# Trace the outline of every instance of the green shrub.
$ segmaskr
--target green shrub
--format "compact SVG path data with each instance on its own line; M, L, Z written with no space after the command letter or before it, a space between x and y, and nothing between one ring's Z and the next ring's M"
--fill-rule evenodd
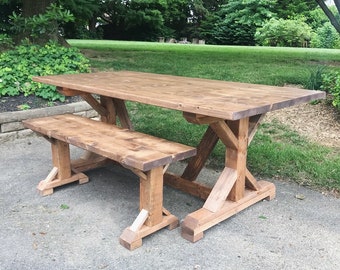
M311 43L311 47L318 48L335 48L339 47L340 43L340 40L338 32L335 29L331 24L332 23L326 22L322 27L318 28L316 33L312 38Z
M292 47L302 47L311 39L312 35L312 31L311 27L306 24L303 20L299 19L277 19L273 18L263 25L263 27L258 29L255 34L255 38L258 44L264 46L269 46Z
M14 43L11 37L10 37L6 34L0 34L0 52L7 50L11 48L13 48L14 44Z
M330 72L323 74L322 78L323 80L322 89L328 92L332 95L332 105L337 108L340 109L340 76L339 72Z
M310 76L308 81L304 84L304 88L312 90L320 90L322 86L322 82L323 78L322 77L325 71L325 66L318 66L315 68L310 69Z
M80 52L77 48L69 48L63 47L55 43L49 43L43 46L35 45L21 45L0 55L0 96L14 96L22 94L27 96L32 94L51 101L58 100L62 101L66 98L57 92L55 87L35 82L32 81L32 77L35 76L49 75L71 73L84 73L90 71L89 62Z

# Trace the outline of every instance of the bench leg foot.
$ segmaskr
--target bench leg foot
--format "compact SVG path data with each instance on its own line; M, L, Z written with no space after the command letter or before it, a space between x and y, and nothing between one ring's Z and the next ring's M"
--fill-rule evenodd
M121 235L119 241L121 245L130 250L133 250L141 246L142 246L142 238L143 238L163 228L167 227L171 230L177 227L178 227L179 222L177 217L173 215L169 215L167 216L163 216L163 218L161 222L153 226L142 225L141 228L136 231L131 230L131 226L125 229Z
M53 194L55 186L56 187L57 187L74 182L79 181L79 184L83 184L88 182L89 181L88 177L84 174L82 173L78 173L74 174L67 178L61 179L58 175L58 171L59 171L57 167L54 167L51 171L47 177L38 184L37 189L40 194L40 195L45 196Z
M72 171L71 165L69 144L65 142L55 139L48 139L51 144L52 156L53 168L46 178L38 183L37 189L42 196L51 195L53 192L55 187L57 187L74 182L79 181L79 184L87 183L89 181L88 177L84 174L80 172L76 171Z
M120 237L119 241L122 246L131 251L141 246L142 246L142 238L139 237L138 232L131 231L129 228L126 228Z
M47 196L53 194L54 191L53 188L47 189L39 189L39 185L37 189L39 193L41 196Z

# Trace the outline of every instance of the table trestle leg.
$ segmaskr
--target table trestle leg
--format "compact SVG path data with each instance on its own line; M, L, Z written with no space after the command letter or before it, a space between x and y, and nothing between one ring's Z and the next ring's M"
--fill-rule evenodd
M111 124L116 125L118 120L119 120L121 126L129 129L134 130L128 114L125 103L123 100L111 98L110 97L100 96L100 102L90 94L83 94L82 98L93 107L100 116L100 121ZM83 156L80 158L72 161L72 170L76 172L83 172L92 169L99 168L115 162L104 157L91 152L85 149Z
M195 181L198 176L200 172L203 168L207 160L217 143L219 139L215 132L214 132L210 126L209 126L206 131L200 143L197 147L197 153L194 157L190 158L187 166L184 171L182 175L182 179L183 178L190 181Z
M184 220L182 224L182 237L190 241L195 242L203 237L203 232L209 228L263 199L273 199L275 196L275 188L274 184L264 181L257 181L249 171L246 166L247 151L249 135L254 136L258 123L262 118L261 116L251 119L252 123L249 122L249 117L234 121L216 121L209 124L211 128L226 147L226 154L225 167L211 191L202 208L188 215Z

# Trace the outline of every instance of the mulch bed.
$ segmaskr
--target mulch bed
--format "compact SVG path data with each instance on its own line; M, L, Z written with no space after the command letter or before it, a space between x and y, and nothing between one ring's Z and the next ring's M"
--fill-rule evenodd
M49 107L53 106L64 105L70 103L71 103L83 100L79 97L67 97L65 101L64 102L56 101L50 102L44 99L32 95L28 96L21 95L17 96L5 96L0 98L0 113L5 112L10 112L23 110L28 109L32 109Z

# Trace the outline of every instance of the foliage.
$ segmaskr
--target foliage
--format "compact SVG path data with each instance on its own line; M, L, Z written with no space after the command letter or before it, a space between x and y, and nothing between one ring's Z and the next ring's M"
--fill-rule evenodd
M337 31L340 35L340 20L339 16L340 10L340 0L333 0L333 1L335 5L335 10L331 9L333 8L327 5L325 0L316 0L316 1L327 17L328 17L329 21Z
M162 11L158 10L163 8L158 6L162 3L158 1L148 1L148 3L142 3L142 1L133 1L130 6L125 18L125 30L128 37L129 35L129 39L136 40L154 40L161 35L162 31L163 23L163 17L161 12Z
M311 26L314 31L315 31L329 21L327 17L324 13L321 8L317 8L315 9L310 11L308 17L304 17L306 18L306 24L307 22L309 26Z
M97 0L57 0L58 6L62 7L66 10L68 10L73 14L75 18L84 20L88 20L90 19L96 14L100 11L100 5L99 5Z
M274 18L265 23L261 28L257 29L255 36L256 40L259 45L268 46L294 47L304 47L306 42L311 40L312 34L312 29L304 21L296 19L293 20L289 19L274 19Z
M163 31L165 37L170 37L178 38L186 35L186 30L188 23L188 18L190 15L190 11L188 5L188 0L177 0L175 1L167 1L167 4L162 12L164 20L164 25L165 27Z
M60 35L66 38L132 40L155 41L160 37L180 39L185 36L189 41L193 38L205 39L208 44L255 45L254 35L257 28L262 26L265 21L272 18L279 18L289 20L300 20L306 22L315 30L324 25L329 19L321 8L316 8L319 2L324 4L324 0L285 0L281 1L275 0L170 0L128 0L124 1L116 0L44 0L38 2L54 2L52 16L46 20L49 15L43 14L36 15L26 21L20 14L25 12L21 0L0 0L0 32L12 35L14 31L23 35L29 34L30 41L36 44L39 38L44 38L43 43L50 39L63 41ZM336 7L326 7L333 18L331 22L334 26L334 21L339 21L338 11ZM29 0L32 6L37 5L37 1ZM9 17L13 11L16 15ZM56 11L58 7L62 13ZM29 8L34 12L35 8Z
M58 41L59 24L67 22L74 20L73 16L68 10L64 10L62 7L52 4L47 8L45 13L32 16L33 17L23 17L23 15L14 13L9 17L12 31L18 35L23 35L27 38L33 43L38 44L38 43L43 44L51 40Z
M6 34L0 34L0 52L1 52L8 49L12 48L14 45L14 43L11 37L10 37Z
M62 31L66 38L70 37L84 39L98 39L102 37L102 33L96 29L96 24L98 23L97 18L104 10L102 10L103 4L101 4L96 0L57 0L58 5L62 6L64 9L69 10L74 17L74 20L66 23L61 23Z
M217 44L255 45L254 35L258 27L262 26L264 22L274 16L272 11L273 5L276 1L274 0L249 0L245 1L231 0L225 5L223 5L219 13L218 13L221 20L216 26L213 31Z
M336 48L340 46L340 38L339 34L332 25L328 22L326 22L322 27L318 28L316 33L313 37L311 41L311 47L320 48Z
M322 77L325 70L325 66L317 66L316 68L312 68L310 72L310 77L309 79L304 86L304 88L312 90L320 90L322 87Z
M278 18L286 19L290 19L302 16L302 17L309 18L310 14L310 12L314 10L317 6L318 5L315 0L280 0L275 3L275 8L274 8Z
M214 29L217 24L218 23L220 18L216 15L213 13L209 13L201 22L201 23L198 28L198 33L200 33L196 35L196 38L204 39L207 45L208 44L214 44L215 42L215 37L213 33L212 29Z
M165 26L165 17L170 15L169 13L167 1L145 0L139 1L108 1L104 3L106 10L101 17L103 21L100 27L103 31L103 35L105 39L141 40L155 40L159 37L170 31L169 26ZM176 6L173 2L171 7L176 8ZM182 0L178 0L174 3L180 2ZM176 18L174 21L178 21Z
M10 30L9 16L14 12L16 13L21 11L20 10L19 0L10 0L12 1L6 0L0 0L0 33L5 33L10 35L12 34Z
M21 94L27 95L34 94L45 99L53 101L58 100L64 101L64 97L57 92L54 86L50 86L31 81L33 76L37 76L59 74L72 73L89 72L89 64L87 59L75 48L68 48L62 47L54 43L49 43L44 46L34 45L22 45L17 47L13 50L8 51L0 55L0 96L6 96L4 95L15 96Z
M332 102L333 106L340 110L340 72L336 72L332 71L334 72L330 72L323 74L322 78L323 80L322 89L323 89L328 92L332 95Z

